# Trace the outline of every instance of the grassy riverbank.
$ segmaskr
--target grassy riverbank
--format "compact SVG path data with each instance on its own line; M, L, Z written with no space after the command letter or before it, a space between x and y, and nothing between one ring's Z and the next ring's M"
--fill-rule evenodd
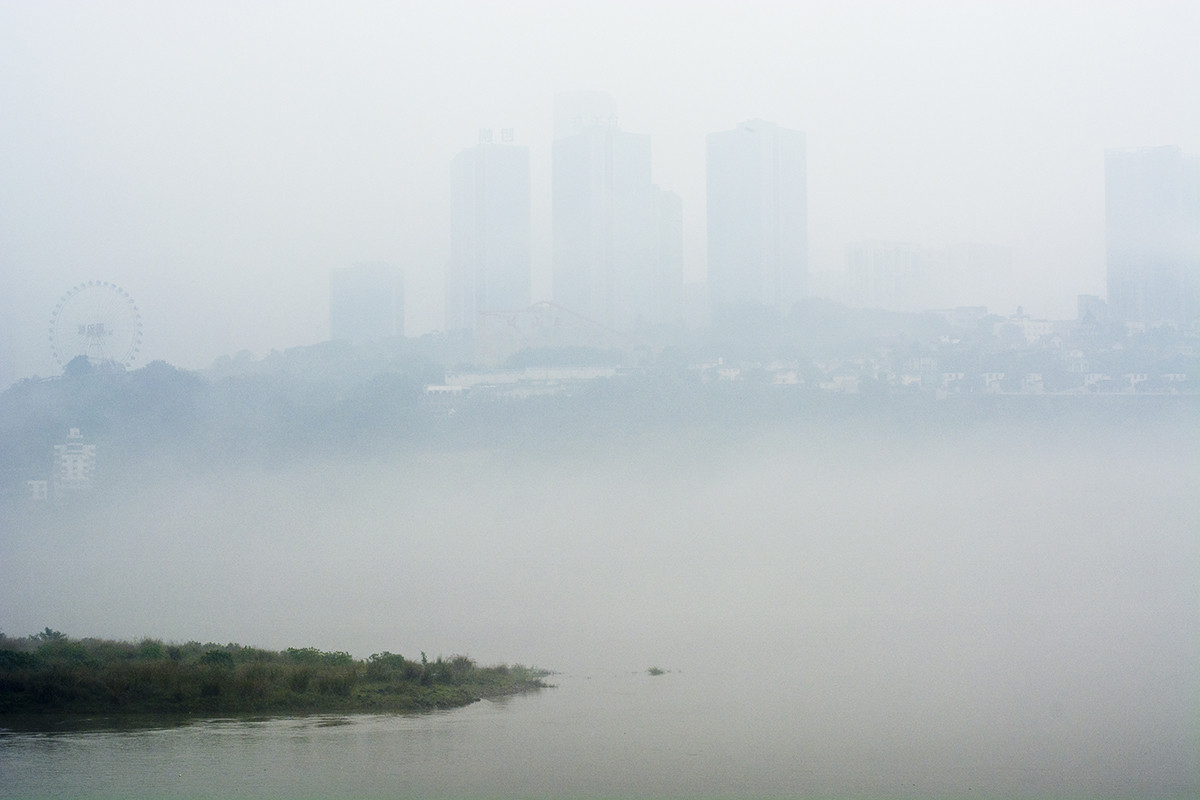
M545 672L521 666L479 666L466 656L413 660L386 651L358 661L346 653L307 648L272 651L232 644L168 644L151 638L136 643L94 639L73 639L50 631L22 639L0 638L0 714L58 713L73 714L169 713L188 714L287 713L410 711L461 706L479 699L544 687Z

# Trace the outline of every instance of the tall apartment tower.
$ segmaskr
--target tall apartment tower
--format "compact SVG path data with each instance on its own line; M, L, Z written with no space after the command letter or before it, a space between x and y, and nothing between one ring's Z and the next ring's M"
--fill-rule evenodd
M807 278L806 134L754 119L739 125L732 130L712 133L707 136L707 217L709 293L716 309L748 305L771 306L785 314L805 293Z
M617 125L611 98L601 93L591 92L556 96L556 139L553 144L552 185L553 236L553 298L558 304L614 329L626 330L670 318L682 289L682 228L678 197L655 186L651 179L650 136L622 131Z
M453 160L451 171L451 254L446 291L446 330L475 329L479 314L494 311L516 311L529 307L531 300L531 209L529 147L512 144L512 130L503 129L500 143L492 142L492 131L481 131L479 144L460 152Z
M856 306L906 312L923 310L923 269L921 248L917 244L870 240L851 243L846 248L846 278L849 300Z
M1109 314L1114 320L1143 322L1162 321L1189 322L1200 318L1200 157L1185 157L1178 146L1107 151L1105 163L1107 272L1107 297Z
M330 285L330 317L331 339L351 342L357 344L381 340L403 334L403 286L401 276L389 265L381 263L364 263L350 267L332 269Z
M652 244L654 251L652 258L651 286L642 313L644 320L649 323L683 322L685 315L683 271L683 222L682 201L677 193L654 186Z

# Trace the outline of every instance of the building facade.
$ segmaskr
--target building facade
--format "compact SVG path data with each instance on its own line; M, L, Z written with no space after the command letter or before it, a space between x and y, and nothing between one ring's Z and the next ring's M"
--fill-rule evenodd
M557 304L613 329L627 330L663 321L676 313L682 288L682 216L678 197L652 184L650 136L620 130L606 95L585 93L557 97L556 129L561 135L553 143L552 172L553 254L553 297Z
M846 247L846 277L851 305L905 312L922 311L925 303L921 248L917 244L871 240L852 243Z
M1200 317L1200 157L1185 157L1178 146L1107 151L1105 165L1105 189L1108 311L1112 319L1123 322L1194 321Z
M531 208L529 147L512 144L512 131L505 129L501 135L501 142L493 143L490 131L481 132L479 144L460 152L452 162L451 197L451 254L446 287L446 330L476 329L480 314L498 311L515 311L527 307L531 301Z
M808 268L807 241L806 134L760 120L751 120L729 131L710 133L707 138L707 224L709 292L714 309L751 305L774 307L784 314L805 294Z
M643 318L648 324L682 322L685 316L684 290L683 219L682 200L677 193L655 187L653 202L654 209L652 239L653 252L651 282L645 305L641 312Z
M64 494L90 490L95 472L96 456L96 445L85 442L79 428L69 428L66 443L53 446L56 465L55 482L56 496L62 497Z

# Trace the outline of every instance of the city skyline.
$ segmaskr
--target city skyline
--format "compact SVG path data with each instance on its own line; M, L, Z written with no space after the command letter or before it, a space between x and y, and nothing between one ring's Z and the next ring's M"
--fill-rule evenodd
M144 318L142 363L160 358L193 369L240 349L260 354L329 337L328 270L357 262L389 262L406 275L406 333L419 335L444 328L444 276L450 248L450 161L485 126L516 129L531 152L532 298L551 297L553 95L578 88L603 88L620 100L619 127L652 135L651 181L681 198L684 281L701 281L706 270L705 136L745 119L763 118L808 136L809 274L842 271L850 241L908 241L932 250L967 242L1007 247L1012 259L994 310L1068 318L1079 294L1105 295L1104 153L1111 148L1177 144L1187 153L1200 152L1200 57L1189 34L1200 26L1200 8L1180 2L1024 6L1009 4L704 4L683 16L673 3L607 4L601 8L450 2L436 7L240 8L134 2L75 7L15 0L0 7L0 168L0 383L58 372L42 341L47 319L63 289L88 280L110 280L137 296Z

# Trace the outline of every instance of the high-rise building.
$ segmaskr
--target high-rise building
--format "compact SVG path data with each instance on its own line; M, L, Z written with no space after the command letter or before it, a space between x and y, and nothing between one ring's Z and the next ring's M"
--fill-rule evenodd
M461 151L452 162L451 205L451 255L446 291L446 330L475 329L480 313L521 310L531 303L531 212L529 147L512 144L511 130L504 129L499 143L493 143L491 131L482 131L478 145Z
M651 265L651 282L641 316L647 323L683 321L684 316L683 261L683 224L682 201L677 193L655 187L653 195L653 217L652 246L654 250Z
M851 303L856 306L906 312L923 310L923 276L921 247L911 243L874 241L854 242L847 246L846 277Z
M620 131L608 95L592 92L556 96L556 130L560 135L553 144L552 202L553 216L553 294L555 303L611 328L625 330L662 321L673 313L682 284L682 227L678 196L661 190L651 182L650 136Z
M707 220L709 289L715 308L749 305L772 306L785 313L805 294L807 274L806 134L760 120L742 123L732 130L707 135Z
M1200 318L1200 157L1185 157L1178 145L1107 151L1105 164L1107 273L1107 307L1112 319L1127 322L1175 321L1190 322Z
M403 334L403 286L401 277L389 265L380 263L365 263L346 268L336 268L331 271L330 294L330 317L331 339L347 341L357 344L380 340Z

